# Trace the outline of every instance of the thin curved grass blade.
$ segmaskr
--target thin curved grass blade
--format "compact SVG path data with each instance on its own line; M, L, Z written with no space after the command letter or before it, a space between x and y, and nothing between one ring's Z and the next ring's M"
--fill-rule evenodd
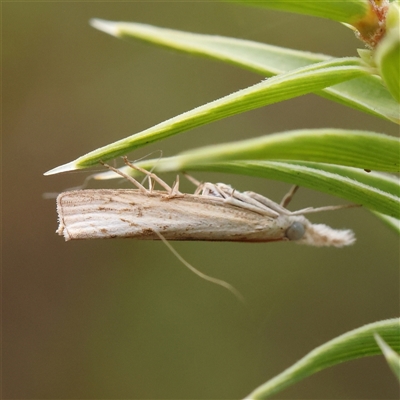
M93 151L71 162L48 171L44 175L49 175L89 167L118 156L124 155L133 150L193 128L237 114L303 95L322 88L328 86L371 73L358 58L349 58L347 59L331 60L301 68L287 73L272 77L265 81L184 113L136 134Z
M314 349L304 357L287 369L262 385L249 394L245 399L266 399L279 392L285 388L319 371L337 364L363 357L381 354L381 350L374 338L374 334L379 334L386 343L394 350L400 351L400 320L396 318L372 323L344 334Z
M94 19L89 22L93 27L117 37L129 40L141 40L151 44L198 56L202 56L238 66L264 76L271 76L287 72L310 64L328 60L333 58L326 55L284 48L247 40L211 35L198 34L169 29L138 23L117 22ZM336 102L379 117L398 123L400 122L399 107L397 103L382 83L381 79L375 75L367 75L329 87L314 93ZM303 2L300 7L304 7Z
M383 354L384 355L389 366L393 372L398 381L400 382L400 355L393 350L380 336L377 332L374 336L376 341L378 344Z
M249 5L282 11L308 15L337 21L350 23L364 19L368 14L369 8L369 4L367 0L348 0L344 1L330 0L309 1L283 0L276 1L276 0L251 1L245 0L230 0L230 2L237 3L242 3L245 5Z
M374 213L375 215L384 222L384 224L395 232L399 235L400 235L400 219L395 218L387 215L375 212Z
M400 172L400 142L398 138L373 132L335 129L315 129L313 130L300 130L277 133L250 139L199 148L182 153L168 162L164 161L162 165L165 171L190 169L192 165L225 161L244 160L294 160L320 162L380 171Z

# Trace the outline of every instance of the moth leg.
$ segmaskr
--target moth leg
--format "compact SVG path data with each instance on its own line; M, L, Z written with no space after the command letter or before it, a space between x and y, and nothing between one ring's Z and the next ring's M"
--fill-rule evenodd
M297 191L299 188L299 186L297 185L293 185L289 191L289 192L285 194L280 203L280 206L287 208L287 206L290 202L294 195Z
M138 189L146 193L146 194L150 194L150 191L148 190L140 183L134 178L133 177L126 174L118 169L115 168L107 164L102 161L100 161L101 164L119 175L125 178L135 185Z
M144 169L133 164L128 161L127 157L123 157L125 164L132 168L141 172L148 176L150 178L151 178L159 184L170 193L172 192L172 188L160 178L155 174ZM177 194L180 194L179 190Z
M203 190L204 185L202 182L198 187L197 185L196 191L195 189L194 195L199 195Z
M148 176L149 186L151 187L150 191L153 191L155 187L155 181L150 178L152 177Z
M196 186L197 186L197 187L201 185L202 183L190 175L184 172L183 175L192 183Z
M142 182L143 182L147 179L148 180L149 192L152 193L154 189L155 185L155 181L151 179L151 177L150 176L146 176Z
M175 197L182 194L179 191L179 175L177 175L174 184L173 184L170 192L168 196L170 198Z
M220 195L224 202L241 208L255 212L259 214L265 215L276 218L280 214L247 195L238 191L234 189L230 186L222 183L213 184L207 183L207 189L211 190L215 197L215 193Z
M275 218L279 216L279 213L276 212L268 208L264 207L260 207L260 205L255 205L249 202L246 202L238 199L234 197L228 197L223 199L224 202L238 207L244 209L254 212L258 214L264 215Z
M211 196L220 199L226 203L260 214L276 218L280 213L263 204L249 196L245 193L242 193L234 189L231 186L221 183L214 184L207 182L203 184L202 193L203 196Z
M264 215L275 218L279 216L280 213L267 206L251 197L246 194L248 193L243 193L235 191L230 199L226 199L227 202L238 206L258 213Z
M183 174L190 182L196 186L196 191L195 189L194 195L198 195L201 193L202 193L205 183L199 181L190 175L184 172Z
M232 193L231 193L233 189L229 186L228 185L217 183L219 184L215 184L208 182L206 182L201 185L201 195L206 196L210 196L225 199L231 196Z
M201 182L197 187L193 195L210 196L220 198L220 197L224 197L215 189L215 185L211 183L207 182Z
M266 207L278 213L279 214L288 215L292 213L286 209L272 200L266 197L254 192L250 191L247 191L242 194L244 194L264 205Z
M326 206L314 208L315 207L309 207L292 212L288 211L290 215L300 215L310 213L314 213L324 211L331 211L340 209L345 208L358 207L362 205L352 204L346 204L348 205ZM295 184L283 198L279 206L286 207L293 197L293 196L297 191L299 188L299 186Z
M231 198L234 191L230 186L221 183L215 184L209 182L205 182L200 184L196 190L195 195L207 196L219 200L226 202L230 198Z

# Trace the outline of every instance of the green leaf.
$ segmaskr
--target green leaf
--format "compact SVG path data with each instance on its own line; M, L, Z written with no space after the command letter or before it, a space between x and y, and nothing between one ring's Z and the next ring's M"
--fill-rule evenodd
M183 170L202 163L211 163L223 161L242 160L296 160L321 162L356 167L369 170L400 172L399 165L400 143L399 139L390 136L372 132L334 129L317 129L313 130L301 130L272 134L256 138L200 148L182 153L171 161L170 165L163 163L164 170Z
M196 127L233 115L306 94L324 87L370 73L358 58L346 58L348 59L331 60L308 66L287 73L272 77L265 81L189 111L166 121L146 130L93 151L69 163L49 171L44 175L49 175L88 167L97 164L101 160L105 161L151 143Z
M272 0L258 1L233 0L235 3L239 2L248 5L254 5L283 11L287 11L335 20L343 23L352 29L357 31L358 38L366 43L369 47L374 47L377 39L382 33L384 26L384 21L388 2L380 0L351 0L343 1L327 0L309 1L287 0L276 1Z
M280 374L265 383L256 389L245 398L248 399L266 399L277 393L287 387L319 371L331 366L358 358L380 354L381 351L375 340L373 335L377 333L396 351L400 351L400 320L396 318L369 324L349 332L338 337L313 350L300 360Z
M399 381L400 383L400 356L389 346L387 344L380 336L379 334L375 334L374 336L376 341L377 342L389 365L396 377Z
M257 73L263 76L270 76L282 73L314 63L328 60L333 57L320 54L283 48L251 41L218 36L197 34L162 28L144 24L106 21L97 19L92 19L91 23L93 27L120 38L129 39L138 39L156 45L190 54L203 56L232 64ZM386 88L382 84L381 79L373 75L367 75L315 92L316 94L367 113L399 123L400 118L398 105Z
M400 7L395 3L391 3L387 16L387 21L386 34L377 46L375 50L374 59L378 67L380 74L393 97L400 103Z
M97 19L93 19L89 22L94 28L122 39L129 40L141 40L147 43L193 55L203 56L232 64L249 70L265 76L270 76L285 72L314 63L325 61L334 58L330 56L303 51L288 49L257 42L246 40L213 35L199 34L165 28L139 23L117 22Z
M395 218L390 216L375 212L374 213L375 215L385 223L385 224L399 235L400 235L400 219Z
M390 194L396 197L400 197L400 179L396 176L378 172L340 166L338 165L296 161L291 163L309 168L320 169L326 172L346 177L365 185L373 187L373 188Z
M381 79L376 76L366 76L346 82L334 86L330 88L315 92L323 97L353 108L391 121L397 124L400 124L400 112L399 105L383 84Z
M353 22L365 18L369 9L369 5L367 0L351 0L341 1L329 0L309 1L287 0L265 0L261 1L237 0L230 0L230 2L239 3L283 11L291 12L330 19L342 22L352 23Z
M203 171L232 173L277 180L327 193L350 201L381 213L400 219L400 203L398 178L357 170L352 168L326 164L303 162L250 161L244 161L224 162L208 164L191 165L190 171ZM164 170L164 163L168 165L180 163L170 163L177 157L144 161L135 164L146 169L153 169L158 172ZM95 175L95 179L107 179L120 177L114 173L107 172ZM135 176L137 172L128 167L122 167L123 172Z

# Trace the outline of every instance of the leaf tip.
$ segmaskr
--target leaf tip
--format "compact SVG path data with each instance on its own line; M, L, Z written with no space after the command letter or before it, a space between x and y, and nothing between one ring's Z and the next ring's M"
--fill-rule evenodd
M71 163L64 164L55 168L52 169L44 173L45 176L53 175L64 172L72 171L77 169L76 164L73 162L69 162Z
M89 20L90 25L95 28L99 30L114 36L118 37L118 35L119 31L117 27L118 23L110 21L94 18L93 18Z

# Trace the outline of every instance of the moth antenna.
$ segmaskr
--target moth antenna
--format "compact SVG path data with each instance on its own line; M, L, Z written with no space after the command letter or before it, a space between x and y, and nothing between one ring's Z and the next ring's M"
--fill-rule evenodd
M292 186L288 193L287 192L280 202L280 206L287 208L288 205L299 188L299 186L297 185L293 185L295 186Z
M135 185L138 189L148 194L149 193L150 193L145 187L134 178L133 177L126 174L120 170L113 167L107 164L100 160L100 163L112 171L125 178Z
M185 260L172 246L164 237L163 235L156 230L154 231L168 248L177 258L180 261L191 271L197 275L201 278L215 284L223 287L231 292L238 300L244 304L246 304L243 296L237 289L227 282L210 276L205 274L198 270Z
M88 182L95 177L96 174L91 174L85 178L83 183L81 185L64 189L63 191L68 191L81 190L85 189L88 185ZM46 200L49 199L56 199L61 192L45 192L43 193L42 194L42 198Z

